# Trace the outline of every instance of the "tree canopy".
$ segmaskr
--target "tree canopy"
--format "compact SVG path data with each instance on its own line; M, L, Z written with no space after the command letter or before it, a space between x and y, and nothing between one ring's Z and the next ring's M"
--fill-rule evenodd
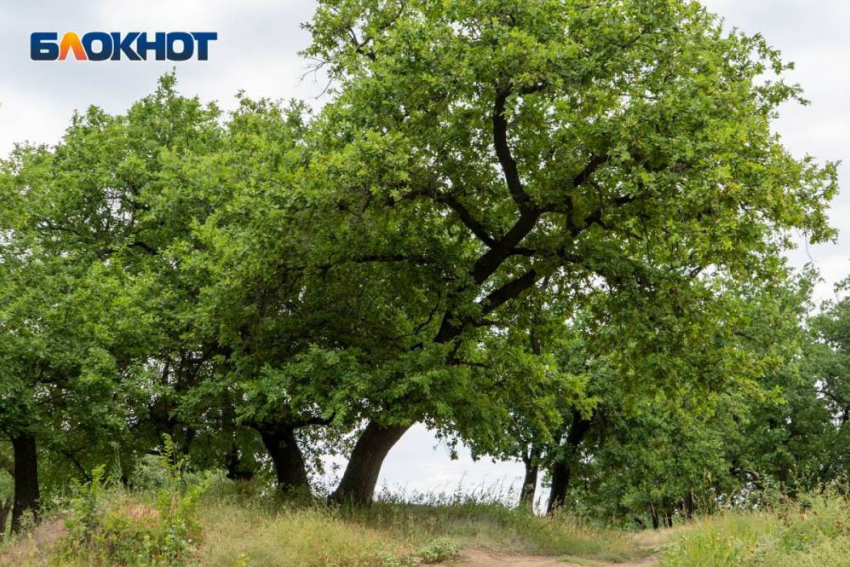
M622 515L649 508L655 525L711 496L770 476L790 487L795 470L835 479L844 462L833 458L849 408L843 383L842 302L805 326L812 277L790 271L783 257L797 231L814 243L835 237L826 213L837 188L836 165L791 155L771 126L782 103L806 101L783 77L790 67L763 38L728 29L696 2L633 0L589 4L560 0L513 1L323 0L308 27L314 40L304 53L332 78L331 101L313 113L301 102L285 104L240 95L234 112L178 94L175 74L164 75L155 91L116 116L94 107L76 115L61 141L53 146L19 146L0 166L0 431L12 445L17 523L26 509L38 512L40 459L86 477L99 462L111 461L127 472L167 434L197 468L224 467L235 480L270 470L281 489L308 491L325 453L344 452L350 461L331 500L364 505L371 500L384 457L413 423L424 423L445 438L468 443L476 454L525 460L530 480L543 468L552 487L549 506L587 505Z

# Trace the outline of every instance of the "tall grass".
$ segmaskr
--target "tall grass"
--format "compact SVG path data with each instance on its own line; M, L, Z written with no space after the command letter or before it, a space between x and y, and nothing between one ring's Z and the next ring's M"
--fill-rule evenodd
M328 507L309 498L283 500L262 483L233 483L219 477L201 498L194 517L199 529L191 557L186 557L186 565L226 567L411 567L423 564L451 561L463 547L497 552L546 555L592 561L617 561L643 556L645 551L631 535L563 515L550 518L535 517L530 511L504 507L500 495L485 488L464 493L457 491L435 494L384 493L371 508L351 510ZM112 547L99 546L100 539L87 540L85 549L79 545L80 537L66 531L47 540L42 537L46 530L56 531L70 518L80 523L79 497L66 512L59 512L59 518L0 550L0 564L29 567L98 565L152 565L149 554L140 553L138 562L133 559L132 545L117 555ZM109 534L108 542L139 543L139 552L147 550L147 539L137 537L145 527L138 517L138 510L151 511L151 493L112 486L104 490L88 490L85 510L98 511L96 524L95 534Z
M767 510L733 511L702 519L667 548L661 560L662 567L850 567L850 503L845 497L826 491L804 496L797 501L786 501Z
M550 518L537 517L527 510L506 507L503 503L506 494L491 486L432 493L383 490L374 504L366 509L331 509L315 504L280 502L274 505L251 484L229 484L210 494L209 506L203 520L209 527L205 529L204 564L222 564L241 554L252 559L262 557L257 565L287 565L312 567L313 563L305 562L303 553L273 551L289 537L281 532L301 534L309 549L322 548L327 554L318 565L394 565L417 559L434 560L452 556L458 548L471 548L502 552L578 557L603 561L620 561L646 555L645 547L639 544L632 535L578 520L566 514ZM335 542L326 546L321 543L326 534ZM282 563L273 563L272 554L281 559Z

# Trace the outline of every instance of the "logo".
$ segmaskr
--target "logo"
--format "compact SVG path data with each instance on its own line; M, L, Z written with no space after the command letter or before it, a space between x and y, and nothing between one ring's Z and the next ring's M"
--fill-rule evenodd
M36 32L31 34L30 43L31 59L35 61L47 61L66 60L70 53L75 60L90 61L118 61L124 59L134 61L146 61L151 53L155 61L185 61L196 57L201 62L209 59L209 43L217 39L217 32L156 32L151 36L145 32L131 32L123 34L119 32L90 32L80 36L75 32L65 32L60 40L57 32Z

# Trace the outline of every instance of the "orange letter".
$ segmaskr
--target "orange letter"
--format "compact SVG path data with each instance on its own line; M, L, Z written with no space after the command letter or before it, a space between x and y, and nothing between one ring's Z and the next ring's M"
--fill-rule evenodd
M70 48L73 51L74 55L77 60L87 60L87 56L77 33L73 32L68 32L63 35L60 45L60 60L65 60Z

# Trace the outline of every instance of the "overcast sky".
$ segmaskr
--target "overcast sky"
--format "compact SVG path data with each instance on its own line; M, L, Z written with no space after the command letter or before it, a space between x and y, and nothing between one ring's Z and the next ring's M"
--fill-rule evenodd
M159 76L176 66L180 90L232 109L235 93L243 89L251 97L298 98L315 101L326 85L310 76L303 78L309 67L297 52L307 46L309 37L299 26L312 15L313 2L289 0L158 0L134 1L0 0L0 155L6 155L16 142L54 143L61 136L74 110L94 104L117 113L152 90ZM776 127L791 150L799 156L809 153L822 160L843 160L850 144L850 1L833 0L703 0L711 10L724 16L728 25L763 34L772 45L782 50L786 59L798 63L792 78L804 86L811 107L786 107ZM137 31L216 31L220 38L212 43L208 62L32 62L29 57L29 34L38 31ZM466 487L518 484L523 468L517 463L472 462L465 451L457 461L423 428L413 428L391 452L382 472L380 484L403 487L409 491L452 490L462 482ZM816 293L819 299L831 298L833 285L850 273L850 188L833 203L832 222L842 232L837 244L802 248L789 256L796 266L814 262L825 280ZM846 168L841 168L842 183L846 181Z

